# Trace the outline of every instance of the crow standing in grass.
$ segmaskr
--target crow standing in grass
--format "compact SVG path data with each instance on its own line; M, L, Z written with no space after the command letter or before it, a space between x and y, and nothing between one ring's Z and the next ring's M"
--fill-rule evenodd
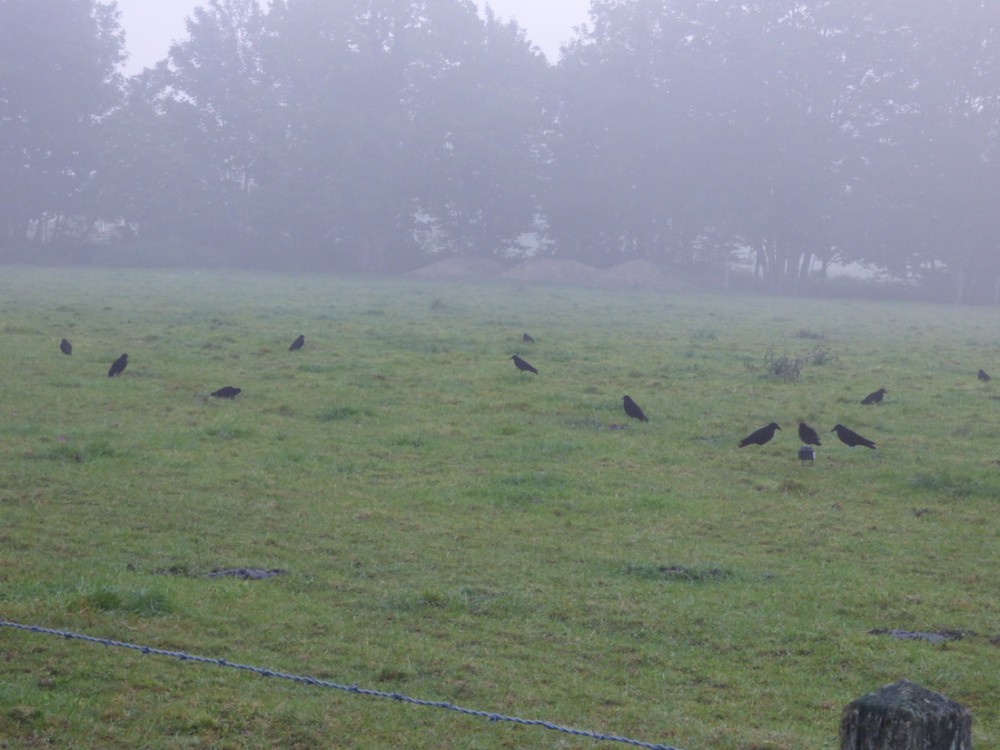
M776 430L780 430L779 424L773 422L755 431L743 439L739 444L741 448L752 444L763 445L770 441L774 436Z
M518 370L523 371L527 371L538 374L538 370L525 360L517 355L513 355L510 359L513 361Z
M241 388L232 386L225 386L209 394L214 397L233 399L241 392Z
M289 351L295 351L300 349L304 346L305 339L304 335L299 335L292 343L289 347Z
M861 402L862 405L876 405L881 403L887 391L885 388L881 388L866 396Z
M859 445L867 447L874 450L876 446L874 442L865 438L853 431L838 423L831 431L836 432L839 440L850 447L860 446Z
M72 355L72 345L67 339L63 338L60 343L60 349L64 355Z
M991 378L983 369L979 369L977 377L980 381L985 382L990 382Z
M819 436L816 430L804 422L800 422L798 428L798 433L801 441L805 444L819 446L821 445Z
M120 357L113 362L108 372L108 377L113 377L122 373L125 369L128 363L128 355L124 352Z
M623 398L623 404L626 415L634 419L644 422L648 422L648 419L637 403L629 396L626 394Z
M535 343L534 339L531 335L526 332L522 334L522 341L526 343Z

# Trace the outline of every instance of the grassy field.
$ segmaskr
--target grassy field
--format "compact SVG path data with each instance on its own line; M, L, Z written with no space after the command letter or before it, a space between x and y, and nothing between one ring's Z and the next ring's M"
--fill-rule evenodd
M976 747L1000 746L1000 482L1000 381L980 383L976 370L1000 371L1000 311L994 309L375 281L246 274L44 270L0 268L0 618L196 654L692 750L836 749L840 711L853 698L905 676L971 709ZM557 733L0 628L0 748L591 748L594 741ZM800 418L824 435L814 466L796 460ZM838 421L877 441L879 449L847 448L828 432ZM287 571L266 581L207 577L210 572L239 566ZM876 629L960 633L962 639L936 643L871 634ZM739 449L738 439L774 419L783 428L770 444ZM626 420L620 398L627 392L646 410L648 424ZM889 389L882 406L860 406L861 398L882 385ZM108 379L107 368L122 351L130 355L125 374ZM229 383L244 390L233 402L206 396ZM517 352L541 372L521 374L508 359ZM71 357L58 352L64 335L75 345ZM299 332L307 337L302 351L287 351Z

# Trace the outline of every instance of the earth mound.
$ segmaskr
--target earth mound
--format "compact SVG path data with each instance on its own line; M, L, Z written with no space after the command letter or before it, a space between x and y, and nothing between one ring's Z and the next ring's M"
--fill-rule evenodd
M500 277L524 283L548 283L587 286L601 286L602 273L593 267L577 261L548 258L526 260L503 272Z
M503 265L496 260L462 255L449 257L406 273L406 277L433 281L484 280L496 278L503 270Z

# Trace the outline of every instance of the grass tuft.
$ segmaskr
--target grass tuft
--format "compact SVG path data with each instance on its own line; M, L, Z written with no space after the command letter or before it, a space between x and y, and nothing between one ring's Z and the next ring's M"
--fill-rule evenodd
M82 594L79 600L79 606L83 608L147 617L171 613L175 608L169 596L164 592L154 589L126 589L104 585Z
M322 422L328 422L349 420L364 416L371 416L369 410L346 406L337 406L328 408L318 413L317 418Z

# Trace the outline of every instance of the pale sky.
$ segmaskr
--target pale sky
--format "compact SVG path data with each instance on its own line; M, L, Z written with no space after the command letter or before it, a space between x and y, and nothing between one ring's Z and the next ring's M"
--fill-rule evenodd
M130 57L125 69L128 74L139 72L145 67L150 67L165 57L172 41L186 37L184 21L201 2L197 0L117 0L121 14L121 23L127 35L126 42ZM540 48L552 62L557 61L559 46L573 37L573 28L588 21L589 0L491 0L490 4L498 17L505 19L516 19L531 41ZM483 0L476 0L481 9L484 4Z

